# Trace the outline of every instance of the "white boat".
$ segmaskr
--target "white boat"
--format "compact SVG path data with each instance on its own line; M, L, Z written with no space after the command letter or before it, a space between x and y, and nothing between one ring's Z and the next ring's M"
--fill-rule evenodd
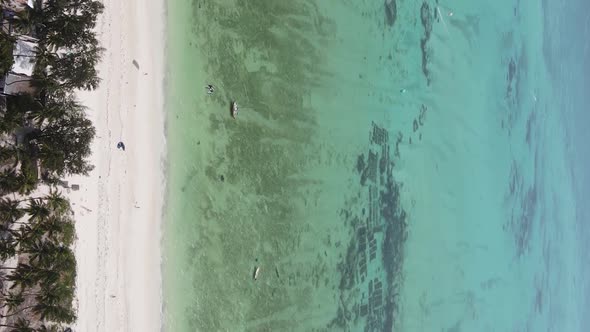
M254 280L257 280L260 272L260 267L258 266L256 266L254 270L253 277Z
M237 103L234 101L233 100L230 104L231 117L235 119L238 113L239 109Z

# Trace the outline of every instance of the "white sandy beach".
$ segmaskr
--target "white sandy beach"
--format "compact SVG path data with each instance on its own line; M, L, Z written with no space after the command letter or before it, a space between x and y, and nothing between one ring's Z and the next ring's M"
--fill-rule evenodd
M78 267L77 284L77 308L78 320L74 330L87 332L98 331L157 331L161 329L161 277L160 230L164 192L163 162L165 146L163 103L164 65L164 4L162 0L143 1L104 0L105 12L99 18L97 27L99 41L106 50L99 66L101 85L97 91L79 93L80 101L89 108L88 112L97 129L97 136L93 144L92 164L96 167L89 177L69 178L70 184L80 184L80 190L69 192L75 214L78 239L75 246ZM117 150L116 146L120 140L126 144L126 151Z

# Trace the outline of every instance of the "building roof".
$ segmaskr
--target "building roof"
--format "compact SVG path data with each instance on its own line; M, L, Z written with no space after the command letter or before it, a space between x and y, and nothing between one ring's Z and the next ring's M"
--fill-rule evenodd
M25 9L27 6L33 8L34 2L33 0L7 0L3 2L2 1L2 6L6 8L10 9L16 12L19 12Z
M31 76L33 72L35 64L35 60L37 44L33 38L29 38L19 37L15 43L15 47L13 52L14 56L14 62L13 66L11 70L13 73L26 75Z
M7 95L15 95L27 93L35 96L36 90L31 84L31 78L26 75L17 74L13 73L6 74L6 76L2 85L3 93Z

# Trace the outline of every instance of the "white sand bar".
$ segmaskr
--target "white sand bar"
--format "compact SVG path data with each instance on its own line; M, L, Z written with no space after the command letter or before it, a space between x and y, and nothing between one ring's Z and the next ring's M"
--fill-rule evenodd
M160 263L160 228L164 195L164 181L163 162L165 146L163 103L164 67L164 4L162 0L104 0L105 12L99 18L97 27L99 40L106 51L99 66L101 85L97 91L79 93L80 101L89 108L88 112L97 129L97 136L93 144L92 164L96 167L89 177L69 178L70 184L80 184L80 190L69 192L75 213L78 238L75 247L78 267L77 284L77 296L78 320L74 330L87 332L100 331L160 331L161 325L162 297ZM117 150L118 141L124 142L126 151Z

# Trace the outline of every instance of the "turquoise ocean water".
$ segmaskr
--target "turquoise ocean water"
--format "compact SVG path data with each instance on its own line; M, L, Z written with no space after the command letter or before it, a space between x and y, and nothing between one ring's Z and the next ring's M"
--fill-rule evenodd
M590 29L584 1L542 2L527 0L477 1L325 0L172 0L168 2L167 77L168 196L163 231L164 331L585 331L588 325L588 249L586 244L590 229L585 201L590 195L590 157L583 143L589 141L585 108ZM241 107L236 121L230 117L229 105L235 99ZM207 95L205 84L216 85L215 93Z

